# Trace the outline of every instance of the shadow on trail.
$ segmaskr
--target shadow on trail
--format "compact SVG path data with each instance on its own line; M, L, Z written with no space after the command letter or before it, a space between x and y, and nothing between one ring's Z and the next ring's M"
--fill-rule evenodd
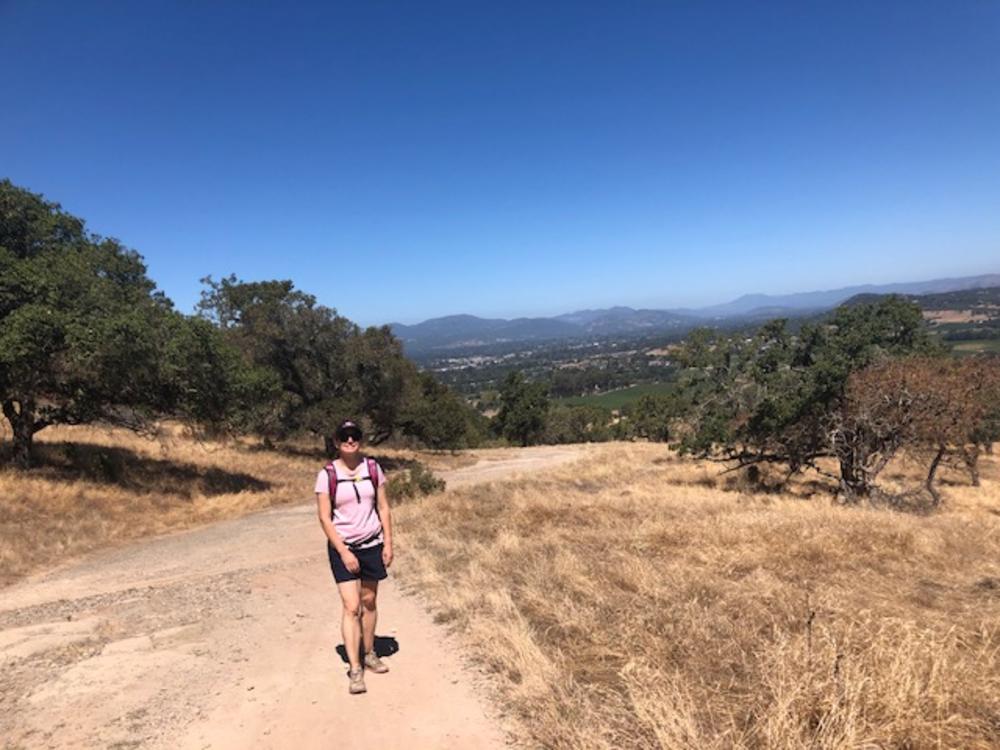
M81 481L110 485L134 492L166 494L188 498L198 494L210 496L248 491L261 492L271 489L270 483L245 473L228 471L219 468L147 457L125 448L70 442L36 443L32 453L33 467L30 471L31 476L67 483Z
M396 638L388 636L376 636L375 639L374 649L377 656L382 657L390 656L399 651L399 645ZM345 664L350 664L345 646L342 644L338 644L335 650Z

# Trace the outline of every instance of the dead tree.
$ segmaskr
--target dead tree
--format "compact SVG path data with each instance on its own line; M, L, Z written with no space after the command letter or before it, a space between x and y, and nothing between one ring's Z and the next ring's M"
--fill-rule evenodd
M942 497L936 483L941 466L951 462L964 464L974 485L978 485L978 458L982 444L976 437L989 431L1000 400L1000 360L992 358L971 358L963 360L932 358L912 358L884 363L852 375L839 425L832 438L846 479L844 489L856 497L872 495L878 474L895 453L903 449L913 456L923 456L927 466L923 486L933 507L941 505Z

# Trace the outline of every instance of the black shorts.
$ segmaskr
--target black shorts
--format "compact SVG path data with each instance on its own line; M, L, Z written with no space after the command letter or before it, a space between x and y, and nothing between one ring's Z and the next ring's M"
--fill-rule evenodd
M358 573L353 573L348 570L341 559L340 555L334 547L328 542L328 556L332 573L335 579L339 583L358 579L378 581L387 578L387 572L382 559L383 544L351 551L359 561L360 569Z

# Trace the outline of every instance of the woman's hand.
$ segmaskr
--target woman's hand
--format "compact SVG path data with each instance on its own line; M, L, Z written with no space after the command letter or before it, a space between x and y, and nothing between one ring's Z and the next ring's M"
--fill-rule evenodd
M392 563L393 559L393 550L391 544L387 545L384 545L382 553L382 560L386 568L390 567Z
M358 573L360 570L360 565L358 560L354 554L349 550L346 550L341 556L342 561L350 573Z

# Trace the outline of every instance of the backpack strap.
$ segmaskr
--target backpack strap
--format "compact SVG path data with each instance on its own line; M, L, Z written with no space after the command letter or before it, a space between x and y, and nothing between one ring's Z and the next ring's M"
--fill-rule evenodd
M379 485L378 474L378 465L374 458L366 457L365 460L370 480L373 486L377 490Z
M328 480L328 491L331 502L331 511L335 504L336 490L338 480L334 463L331 461L325 468Z
M371 483L375 491L375 496L373 499L373 506L376 514L379 518L381 522L378 506L378 489L379 485L378 474L378 465L374 458L366 457L365 461ZM379 532L381 534L381 528Z

